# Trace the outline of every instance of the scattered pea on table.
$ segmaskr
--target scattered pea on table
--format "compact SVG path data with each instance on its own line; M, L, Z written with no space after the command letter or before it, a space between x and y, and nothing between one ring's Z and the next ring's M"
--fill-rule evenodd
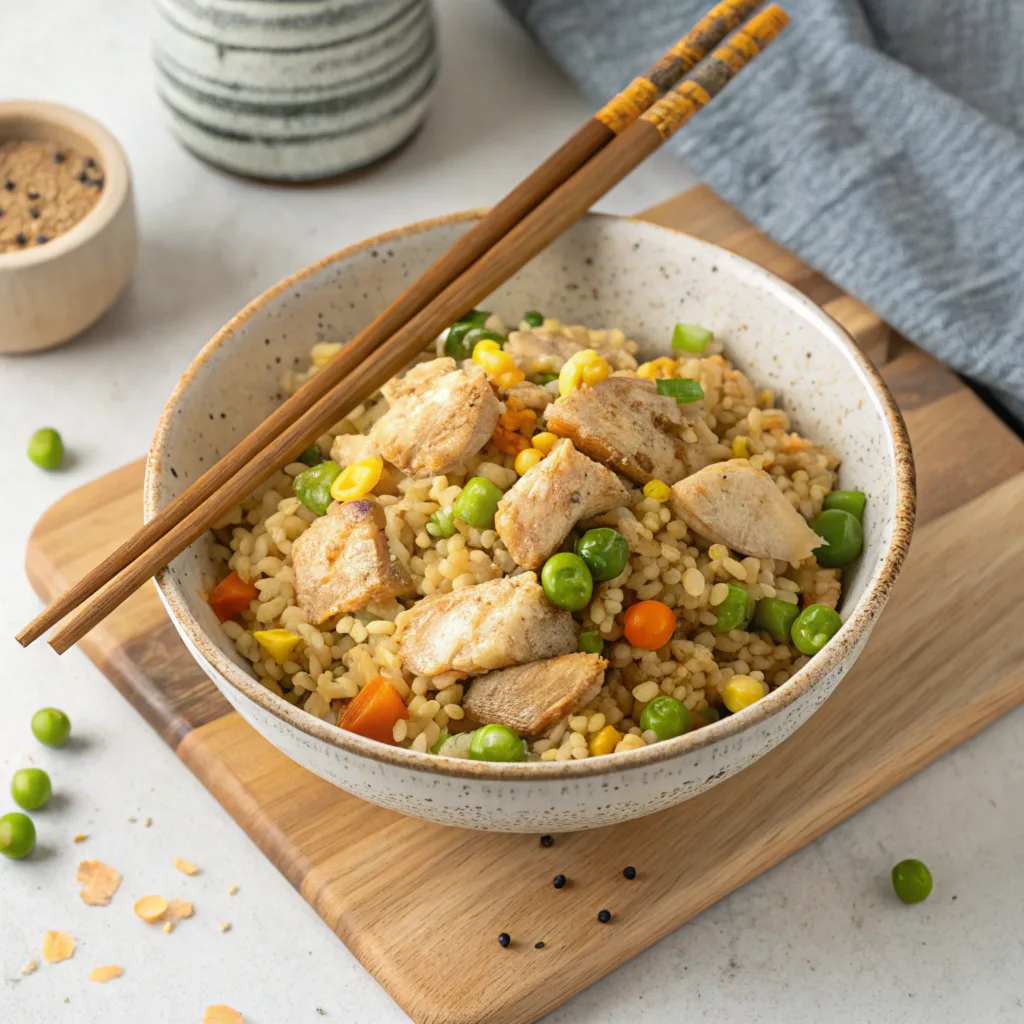
M48 774L40 768L27 768L16 771L11 781L11 795L15 802L23 809L33 811L42 808L50 799L52 795L52 786Z
M29 441L27 450L30 460L39 467L48 470L54 470L59 469L63 461L65 451L61 435L55 429L47 427L38 430L33 433Z
M63 711L55 708L42 708L34 714L31 721L31 729L37 740L45 745L59 747L66 743L70 735L71 725L69 718Z
M924 900L931 894L933 883L930 871L924 863L916 859L907 859L900 862L893 867L891 874L892 886L899 899L906 904L914 904Z
M13 812L0 817L0 853L11 859L21 859L28 856L35 849L36 831L33 823L27 815L17 812Z

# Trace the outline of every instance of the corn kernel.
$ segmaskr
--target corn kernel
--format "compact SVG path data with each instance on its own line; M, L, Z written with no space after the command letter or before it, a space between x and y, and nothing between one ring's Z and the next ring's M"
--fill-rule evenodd
M491 339L486 339L477 343L474 347L471 359L479 365L483 365L481 359L485 353L497 352L501 350L500 345L495 341Z
M729 679L722 689L722 699L730 712L736 713L752 705L768 694L768 686L763 682L746 675L736 675Z
M279 665L288 661L291 653L300 641L300 637L285 629L276 629L256 631L252 634L256 640Z
M589 743L590 755L598 756L612 753L617 745L623 738L621 733L612 725L606 725L592 736Z
M643 491L644 496L660 503L664 503L668 501L672 493L670 487L664 482L660 480L654 479L645 484Z
M732 442L732 453L734 458L741 459L749 458L750 453L749 449L748 440L745 436L736 436Z
M563 366L558 377L559 392L560 396L564 397L579 389L582 382L582 366L573 360L569 360Z
M532 446L544 455L548 455L559 439L558 436L550 432L542 432L534 435L531 440Z
M584 364L582 372L583 383L588 386L592 386L608 378L611 373L611 368L607 361L603 358L599 356L594 360Z
M515 459L514 466L517 473L522 476L541 461L544 457L543 453L539 450L535 448L526 448L517 455Z
M657 375L656 369L651 362L646 362L639 365L636 371L638 376L647 379L654 380Z
M525 373L517 367L499 374L496 378L496 382L500 388L511 388L525 380Z
M344 469L333 482L330 491L332 498L339 501L349 501L361 498L370 493L380 480L383 470L382 458L373 457L353 463Z

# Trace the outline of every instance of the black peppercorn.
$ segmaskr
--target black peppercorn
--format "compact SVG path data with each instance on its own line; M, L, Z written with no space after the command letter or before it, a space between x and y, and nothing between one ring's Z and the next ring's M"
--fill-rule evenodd
M554 845L554 838L550 835L541 835L540 844L544 847L550 847Z
M603 909L599 911L597 916L599 922L604 923L608 923L611 919L611 913L607 909Z
M43 234L36 235L36 243L40 245L46 244L49 240L49 237Z
M7 191L14 191L16 187L15 182L11 180L7 180L4 186Z
M66 159L66 155L62 152L58 151L53 154L53 162L58 165L64 163Z
M15 238L16 244L23 246L28 243L28 237L23 233L18 233Z
M40 194L37 191L31 190L27 192L27 198L32 201L38 200L40 198Z
M509 934L504 932L499 934L498 939L499 944L504 948L507 948L511 942L511 938Z
M559 889L563 888L566 884L566 876L563 874L557 874L553 879L553 883L554 888Z
M631 866L627 866L623 871L623 875L626 879L631 880L635 879L637 873L635 867Z
M37 208L30 208L29 212L31 219L38 219L40 216L40 210Z
M535 949L540 949L544 948L545 944L543 941L540 941L535 944Z

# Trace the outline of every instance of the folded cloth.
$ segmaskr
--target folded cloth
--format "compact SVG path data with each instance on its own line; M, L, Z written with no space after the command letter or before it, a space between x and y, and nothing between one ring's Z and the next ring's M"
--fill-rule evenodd
M884 317L895 328L959 372L984 385L1024 423L1024 61L1024 0L781 0L792 19L788 30L669 144L705 182L770 235ZM711 6L711 0L501 0L572 79L599 102L643 70Z

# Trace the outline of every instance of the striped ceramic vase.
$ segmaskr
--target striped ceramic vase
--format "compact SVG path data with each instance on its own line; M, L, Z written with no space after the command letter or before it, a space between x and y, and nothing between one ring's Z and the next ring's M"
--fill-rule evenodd
M180 140L198 155L228 170L261 178L297 181L318 179L371 163L397 147L415 131L425 117L437 72L437 52L430 0L156 0L154 52L159 90Z

